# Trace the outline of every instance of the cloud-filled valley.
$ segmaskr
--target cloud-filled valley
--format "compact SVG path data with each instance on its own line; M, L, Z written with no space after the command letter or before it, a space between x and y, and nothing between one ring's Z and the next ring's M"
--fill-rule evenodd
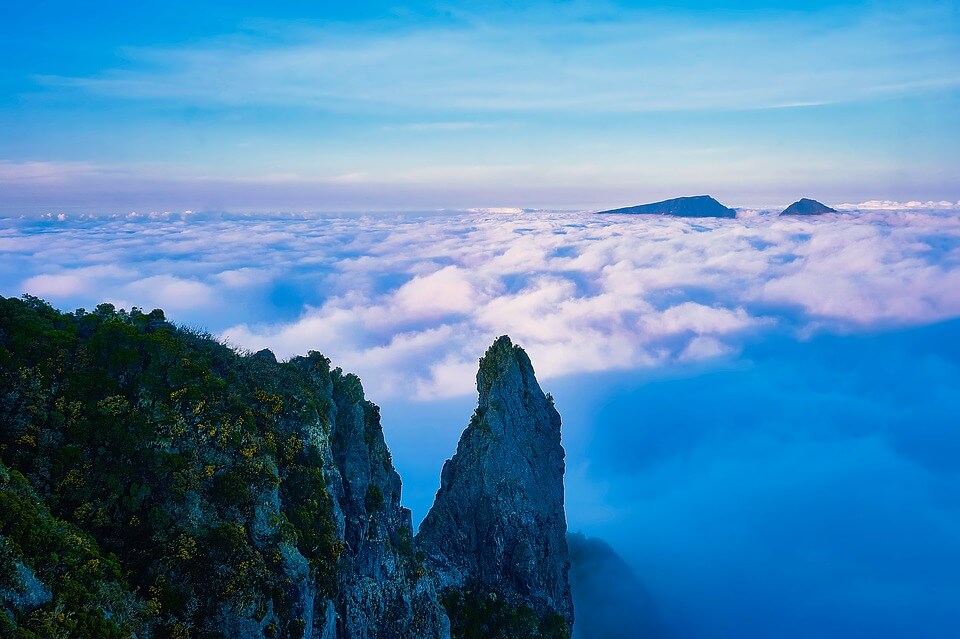
M621 596L639 596L671 637L687 639L794 637L930 637L957 622L955 574L960 564L956 399L960 394L960 221L952 207L875 205L854 212L803 219L742 210L736 220L701 220L559 212L486 211L382 215L157 215L1 220L0 288L5 296L30 292L66 309L109 301L121 306L162 307L176 321L204 328L245 349L271 348L283 358L314 349L361 376L369 396L382 405L386 436L404 481L404 502L421 518L436 491L438 473L472 410L477 359L494 337L506 333L528 350L544 389L553 393L565 424L567 515L570 528L606 540L637 575ZM593 628L629 627L637 618L618 618L611 606L587 614ZM625 579L624 567L608 556L609 568Z
M803 343L782 337L746 347L738 364L696 372L608 377L590 384L582 376L552 386L567 419L570 463L584 465L568 486L572 525L606 539L631 563L656 601L667 625L676 637L937 637L958 622L956 569L960 566L960 509L956 452L960 443L955 410L960 383L957 320L928 326L862 335L824 335Z
M0 243L6 256L0 282L6 294L31 293L64 307L91 306L106 299L120 306L162 307L179 321L199 325L246 349L272 348L282 358L316 348L370 381L373 393L426 399L470 393L476 356L493 337L507 332L527 348L545 379L579 372L653 367L734 355L746 340L766 331L786 331L805 338L819 331L845 331L937 321L960 314L960 220L944 211L871 211L805 221L750 214L732 222L620 217L608 220L577 213L531 213L519 215L469 213L349 216L242 217L181 215L97 220L4 221Z

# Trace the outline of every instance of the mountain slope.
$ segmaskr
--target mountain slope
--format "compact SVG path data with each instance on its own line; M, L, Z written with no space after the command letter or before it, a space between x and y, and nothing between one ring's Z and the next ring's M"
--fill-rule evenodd
M573 639L665 639L667 635L658 611L649 593L629 566L608 544L599 539L586 537L578 533L571 533L568 538L571 563L570 580L576 606L577 624Z
M55 516L78 527L95 539L104 553L115 554L129 591L148 614L131 622L130 629L171 637L239 637L390 636L412 624L415 616L441 636L445 615L436 601L418 602L411 584L417 569L408 512L399 505L400 483L383 443L376 406L365 400L357 377L343 374L317 353L282 364L263 354L243 356L206 337L172 326L161 313L123 312L104 304L91 313L61 314L36 299L0 301L0 388L0 459L25 476ZM28 611L12 610L14 619L24 620ZM405 614L386 615L390 606L404 609ZM362 611L356 610L357 599L366 599Z
M819 215L829 213L836 213L837 211L815 200L806 198L802 198L795 202L782 211L779 215L783 216L800 215Z
M0 637L45 638L347 639L450 638L452 601L470 597L469 588L451 585L428 564L414 537L408 510L401 505L401 483L384 442L378 407L365 399L359 379L334 368L316 351L280 364L268 350L250 355L236 352L209 337L171 325L161 312L121 311L104 304L89 312L61 313L34 297L0 300L0 600ZM493 589L493 596L514 601L518 610L535 609L542 598ZM569 636L567 623L560 623L555 634L509 632L511 637ZM547 567L566 560L565 545L556 557L537 557ZM447 556L452 566L476 563L477 557ZM454 626L453 637L470 637L469 629ZM518 479L507 474L502 481L515 485ZM562 482L562 460L556 477L549 481ZM518 542L536 546L534 537Z
M658 202L621 208L611 210L599 211L598 214L627 214L662 215L680 217L705 217L732 218L736 217L736 212L732 209L726 207L713 198L706 195L675 198Z

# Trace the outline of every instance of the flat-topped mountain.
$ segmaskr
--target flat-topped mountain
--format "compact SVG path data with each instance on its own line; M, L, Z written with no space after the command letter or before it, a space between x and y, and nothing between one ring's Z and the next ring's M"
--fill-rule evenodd
M819 215L829 213L836 213L837 211L815 200L804 198L793 203L780 213L781 216L798 215Z
M661 215L698 218L703 217L726 218L736 218L736 213L733 209L726 207L709 195L681 197L657 202L597 212L601 214L628 214Z

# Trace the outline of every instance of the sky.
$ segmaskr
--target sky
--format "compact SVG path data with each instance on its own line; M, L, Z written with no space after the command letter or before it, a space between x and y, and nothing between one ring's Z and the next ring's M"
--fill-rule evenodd
M732 206L774 206L808 195L829 202L958 200L960 121L960 14L958 2L796 2L786 1L634 3L614 2L515 3L145 2L54 2L3 2L0 16L0 214L190 210L273 211L368 211L484 207L591 208L621 205L686 194L711 193Z
M577 572L578 639L611 639L601 629L622 629L614 638L734 639L875 637L941 639L960 624L960 501L956 407L960 383L960 202L851 202L841 213L811 218L783 218L776 211L740 210L736 219L696 219L561 212L475 211L393 214L145 214L0 217L0 295L38 294L63 310L103 303L161 309L176 322L198 327L241 349L271 348L282 358L316 349L361 377L368 397L381 406L384 433L403 482L403 501L418 523L434 499L443 462L452 454L475 406L477 360L497 335L508 334L528 351L543 389L552 393L563 418L567 526L601 542L594 570ZM663 635L627 631L661 627Z

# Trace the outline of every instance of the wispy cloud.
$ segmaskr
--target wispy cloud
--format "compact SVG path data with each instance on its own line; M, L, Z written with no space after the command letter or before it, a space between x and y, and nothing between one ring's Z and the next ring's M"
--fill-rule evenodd
M430 112L634 112L675 110L792 108L957 87L960 77L954 64L960 45L950 26L955 15L926 7L893 9L880 6L870 13L857 13L836 9L766 17L671 18L656 12L592 12L581 9L534 9L501 16L460 14L458 21L387 29L336 27L292 30L294 37L278 40L276 29L264 37L236 36L176 49L131 49L126 64L87 76L44 76L37 79L44 84L130 99L179 101L199 106L282 105L327 110L375 110ZM452 130L470 123L460 120L422 125L422 130Z
M855 203L848 203L840 204L835 207L839 210L887 211L908 210L951 210L960 209L960 201L954 202L946 200L934 201L930 200L926 201L911 201L903 202L888 200L870 200L865 202Z
M10 184L53 185L95 178L115 177L124 171L118 167L110 167L90 162L38 161L13 161L0 159L0 184Z

